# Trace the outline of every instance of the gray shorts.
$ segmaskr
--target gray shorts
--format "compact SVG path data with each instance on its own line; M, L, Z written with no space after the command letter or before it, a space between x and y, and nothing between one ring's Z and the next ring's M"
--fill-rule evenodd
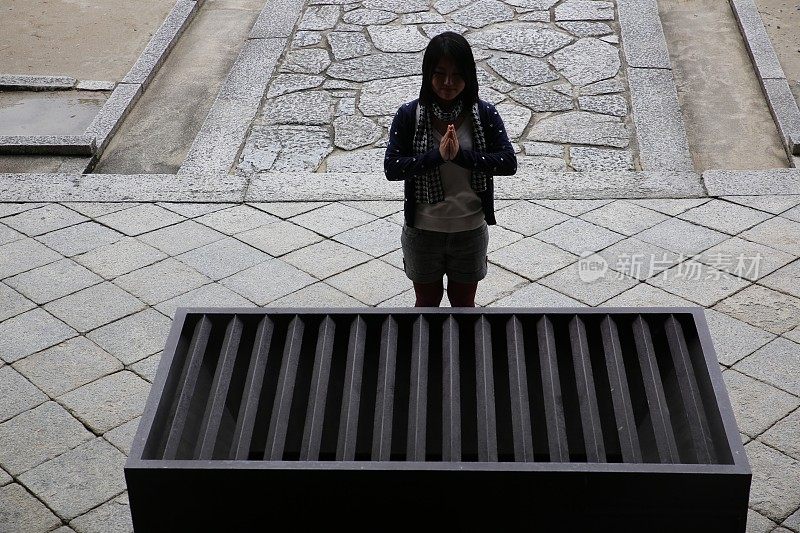
M403 255L404 270L408 278L417 283L428 283L440 280L445 274L452 281L467 283L478 282L486 276L488 267L487 253L489 236L487 223L473 230L450 233L425 230L403 225L401 239Z

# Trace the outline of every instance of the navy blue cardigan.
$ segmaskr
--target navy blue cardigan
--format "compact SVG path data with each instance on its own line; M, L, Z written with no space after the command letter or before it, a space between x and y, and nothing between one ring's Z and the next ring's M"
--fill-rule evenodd
M418 98L401 106L393 119L384 161L384 169L387 179L391 181L404 180L404 213L406 225L413 226L416 206L413 178L434 166L445 162L441 155L437 146L425 153L418 156L413 155L413 146ZM509 140L502 120L494 105L479 99L479 114L483 128L487 152L460 149L453 162L466 169L484 171L488 173L487 188L483 193L477 193L481 199L486 223L492 225L496 224L494 212L493 175L513 175L517 169L517 162L514 150Z

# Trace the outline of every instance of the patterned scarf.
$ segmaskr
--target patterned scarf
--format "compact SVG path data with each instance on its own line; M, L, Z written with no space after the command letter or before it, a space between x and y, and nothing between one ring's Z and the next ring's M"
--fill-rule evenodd
M434 204L444 200L444 192L438 165L423 174L418 175L415 180L415 200L420 203ZM427 106L418 102L420 119L417 124L413 144L415 155L423 154L438 146L434 141L430 114ZM486 143L479 115L478 103L474 103L471 109L472 120L473 148L479 152L486 152ZM459 100L450 112L444 112L436 102L432 103L430 111L439 119L451 124L461 112L463 105L462 100ZM471 188L477 192L484 192L487 187L487 173L473 170L471 178Z

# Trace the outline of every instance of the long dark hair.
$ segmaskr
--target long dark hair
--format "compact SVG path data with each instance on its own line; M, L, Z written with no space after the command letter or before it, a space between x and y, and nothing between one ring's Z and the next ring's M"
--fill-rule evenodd
M469 106L478 101L478 85L475 62L471 47L466 38L459 34L448 30L432 38L428 44L423 58L422 69L423 78L419 98L423 104L428 105L434 100L434 93L432 87L432 79L434 70L442 57L448 56L452 58L465 82L465 87L461 95L465 106Z

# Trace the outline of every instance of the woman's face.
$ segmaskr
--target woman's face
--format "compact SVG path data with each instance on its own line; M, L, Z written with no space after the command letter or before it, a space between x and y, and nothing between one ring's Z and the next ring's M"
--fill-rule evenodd
M432 79L432 87L435 94L441 102L448 104L457 98L465 88L465 82L462 74L451 57L443 56L434 69Z

